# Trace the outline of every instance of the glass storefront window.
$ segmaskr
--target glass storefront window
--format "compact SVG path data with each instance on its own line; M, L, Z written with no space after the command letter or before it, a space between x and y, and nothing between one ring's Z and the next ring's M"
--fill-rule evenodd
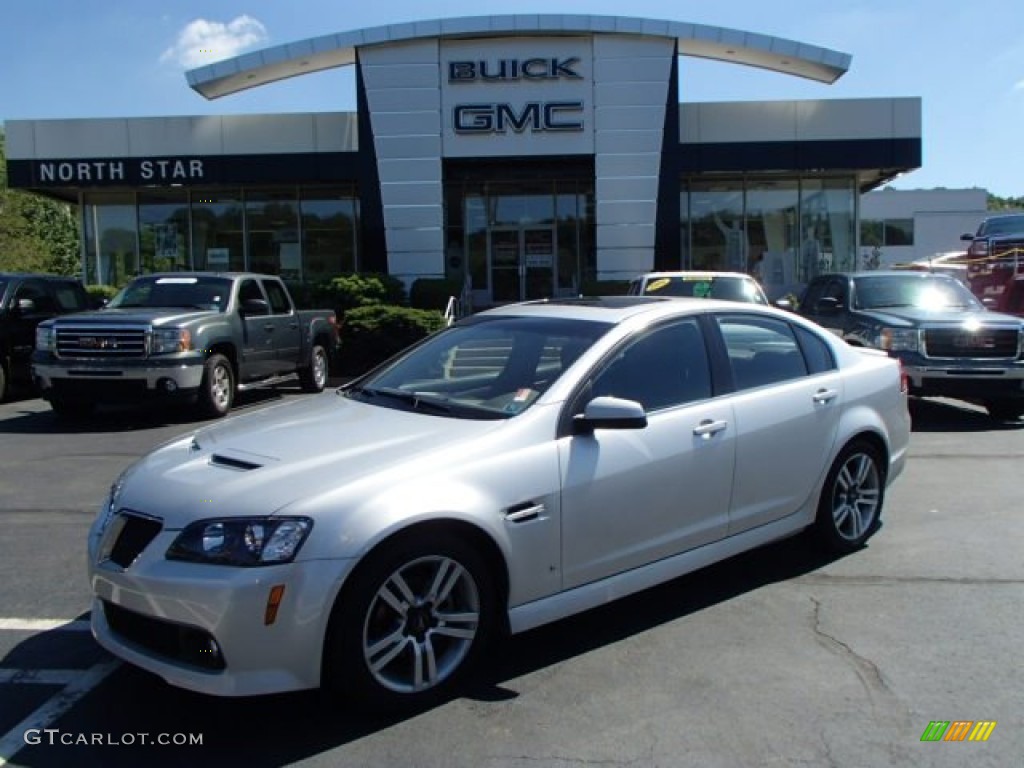
M347 272L353 272L357 269L356 246L357 202L354 188L305 188L301 193L302 265L302 278L307 281L321 279Z
M804 179L801 184L801 217L802 251L810 257L818 253L817 263L819 271L851 271L856 270L854 232L855 210L855 193L852 179ZM805 264L805 271L810 272L816 260L809 257L810 263Z
M139 272L138 245L138 232L134 192L98 192L87 194L84 199L85 248L86 260L85 277L88 284L122 285Z
M246 192L245 199L246 231L248 240L248 270L258 273L280 275L283 279L299 281L302 276L298 223L298 204L295 189L285 190L256 190Z
M138 203L139 234L141 271L145 273L186 270L190 268L188 244L189 211L187 193L183 190L145 190L139 192Z
M814 244L801 240L797 227L799 219L799 184L797 178L772 180L749 180L747 191L747 228L750 235L750 257L748 265L742 270L755 274L770 295L795 291L798 284L805 282L817 272L817 256L820 246L814 254L809 250ZM811 260L816 261L813 274L809 265Z
M686 268L701 270L732 271L745 271L749 243L744 223L744 209L742 180L724 181L694 181L684 188L681 214L682 242L689 245L684 262Z
M194 191L192 195L192 246L193 262L195 270L224 271L245 271L245 261L243 226L243 209L240 191Z

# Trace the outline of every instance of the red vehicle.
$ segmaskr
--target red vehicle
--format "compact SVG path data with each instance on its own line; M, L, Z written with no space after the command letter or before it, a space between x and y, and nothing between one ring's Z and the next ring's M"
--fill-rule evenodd
M990 309L1024 317L1024 214L1009 214L985 218L974 235L964 234L961 239L972 242L967 251L967 281L972 292Z

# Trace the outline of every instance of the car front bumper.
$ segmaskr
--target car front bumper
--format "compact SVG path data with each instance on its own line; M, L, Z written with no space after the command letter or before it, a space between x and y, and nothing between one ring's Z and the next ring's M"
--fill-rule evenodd
M319 687L324 639L334 600L352 564L347 560L317 560L248 568L166 560L164 554L179 532L162 531L130 567L122 568L108 561L96 563L95 545L90 552L90 580L94 596L91 618L92 633L100 645L119 658L158 675L171 685L216 696L249 696ZM275 619L268 622L267 608L271 590L280 586L285 590Z
M937 362L904 362L903 369L908 377L914 394L929 396L972 397L1024 397L1024 365L1013 364L998 366L986 361L975 361L953 365Z
M60 360L50 357L40 361L38 352L32 363L32 377L45 400L53 395L84 398L95 401L118 402L129 399L163 396L193 396L199 390L204 371L203 357L180 358L161 360L151 358L144 360Z

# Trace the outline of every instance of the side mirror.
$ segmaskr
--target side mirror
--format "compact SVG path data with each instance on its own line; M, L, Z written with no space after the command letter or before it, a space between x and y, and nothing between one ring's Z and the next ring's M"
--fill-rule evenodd
M996 308L997 304L997 300L991 296L986 296L981 299L982 303L986 308L991 310Z
M960 240L963 241L973 241L974 239L974 235L970 233L965 233L960 236Z
M19 314L33 314L36 310L36 305L33 299L27 298L23 298L17 300L16 308Z
M794 311L795 309L793 302L788 299L782 298L784 299L779 299L774 302L774 305L776 308L788 311Z
M245 315L261 315L269 313L269 306L267 301L263 299L247 299L242 302L241 309L241 313Z
M816 311L822 314L836 314L840 309L840 299L833 297L822 297L816 302L815 307Z
M586 406L583 414L575 416L573 422L573 430L575 434L588 434L597 429L641 429L647 426L646 412L641 404L635 401L605 396L600 396L590 401Z

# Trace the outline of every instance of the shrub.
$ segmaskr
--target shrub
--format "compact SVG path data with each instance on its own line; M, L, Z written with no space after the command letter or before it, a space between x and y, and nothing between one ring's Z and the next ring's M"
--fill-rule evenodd
M450 297L454 296L458 298L462 290L462 283L458 280L443 278L419 278L414 282L410 291L409 302L410 306L421 309L431 309L438 310L443 312Z
M603 296L626 295L630 282L621 280L588 280L583 282L581 293L585 296Z
M320 308L332 308L340 317L355 308L379 304L402 305L406 302L404 284L398 279L388 275L365 273L354 273L335 277L328 281L314 284L309 287L309 295L304 297Z
M341 372L350 375L359 375L431 333L441 329L445 325L441 312L392 305L374 304L351 309L345 315L341 330L342 344L340 363Z
M107 285L88 285L84 287L89 297L91 306L96 307L102 306L104 302L109 300L118 293L119 288Z

